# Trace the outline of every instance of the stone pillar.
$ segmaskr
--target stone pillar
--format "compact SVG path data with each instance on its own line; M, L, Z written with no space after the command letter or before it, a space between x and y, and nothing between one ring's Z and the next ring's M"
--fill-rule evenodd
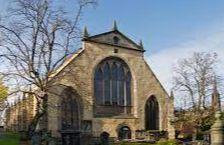
M169 109L168 107L168 138L171 139L175 139L175 130L174 126L172 122L174 119L174 95L173 91L171 91L170 96L168 100L169 104L168 102Z
M220 118L221 116L221 112L219 111L218 110L215 114L216 121L215 122L211 127L210 131L211 137L211 145L224 145L224 126L223 122Z

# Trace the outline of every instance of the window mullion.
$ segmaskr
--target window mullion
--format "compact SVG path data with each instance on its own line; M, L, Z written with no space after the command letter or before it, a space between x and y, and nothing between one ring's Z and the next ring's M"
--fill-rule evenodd
M71 116L71 127L73 128L74 123L73 120L74 119L73 116L74 118L73 114L74 112L72 111L74 111L72 107L74 106L72 105L73 103L72 104L73 98L70 103L71 107L70 105L71 109L70 107L71 114L70 112Z
M105 104L105 84L104 86L105 82L105 79L103 78L102 84L102 88L103 94L102 98L103 102L102 100L103 103L101 104Z
M110 87L109 91L110 89L110 104L112 104L112 94L113 96L112 91L112 79L110 77L110 85L109 83Z
M126 89L126 81L124 81L124 106L127 106L127 102Z
M118 100L120 100L119 91L119 80L118 79L116 80L117 86L117 104L120 105L120 101Z

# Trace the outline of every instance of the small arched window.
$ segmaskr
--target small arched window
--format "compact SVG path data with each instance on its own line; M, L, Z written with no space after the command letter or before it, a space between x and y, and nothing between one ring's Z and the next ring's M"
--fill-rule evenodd
M96 104L103 105L114 105L127 106L131 106L131 74L129 69L125 63L121 60L117 58L108 58L103 61L97 66L94 78L95 83L94 81L95 98Z
M116 36L113 37L114 44L118 44L120 39Z

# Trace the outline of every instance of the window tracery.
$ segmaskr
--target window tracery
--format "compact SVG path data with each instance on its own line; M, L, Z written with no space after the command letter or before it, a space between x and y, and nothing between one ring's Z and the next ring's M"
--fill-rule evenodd
M121 60L116 58L110 58L103 61L97 66L94 78L94 87L96 104L103 105L112 105L127 106L131 106L131 74L129 69L125 63Z

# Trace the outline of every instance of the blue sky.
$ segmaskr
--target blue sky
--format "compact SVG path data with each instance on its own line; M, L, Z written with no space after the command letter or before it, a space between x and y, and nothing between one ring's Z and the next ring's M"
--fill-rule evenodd
M149 64L168 92L171 88L172 66L179 59L191 56L193 51L217 52L221 60L221 67L224 70L224 13L224 0L98 0L98 6L94 8L88 8L83 14L81 23L81 27L87 26L90 34L96 34L110 30L113 20L116 20L118 24L119 30L137 42L142 39L146 50L145 57ZM72 0L54 0L61 3L70 9L75 9L72 3ZM6 5L7 7L8 0L0 0L1 5L0 8L2 14Z
M83 23L88 26L90 32L94 34L100 32L107 31L110 27L113 20L117 20L120 30L129 36L136 41L143 40L147 53L154 53L166 48L172 47L184 41L194 39L196 31L209 29L211 25L215 25L218 23L223 23L224 17L224 1L222 0L155 0L138 0L133 1L127 0L99 0L99 5L95 9L91 9L86 12Z
M193 52L217 52L220 59L220 70L224 70L224 0L99 0L99 5L93 9L88 9L84 14L82 24L87 26L90 34L96 34L110 30L113 20L116 20L118 24L119 30L137 42L142 39L146 50L145 57L147 61L167 91L169 92L172 86L172 68L179 59L190 57Z

